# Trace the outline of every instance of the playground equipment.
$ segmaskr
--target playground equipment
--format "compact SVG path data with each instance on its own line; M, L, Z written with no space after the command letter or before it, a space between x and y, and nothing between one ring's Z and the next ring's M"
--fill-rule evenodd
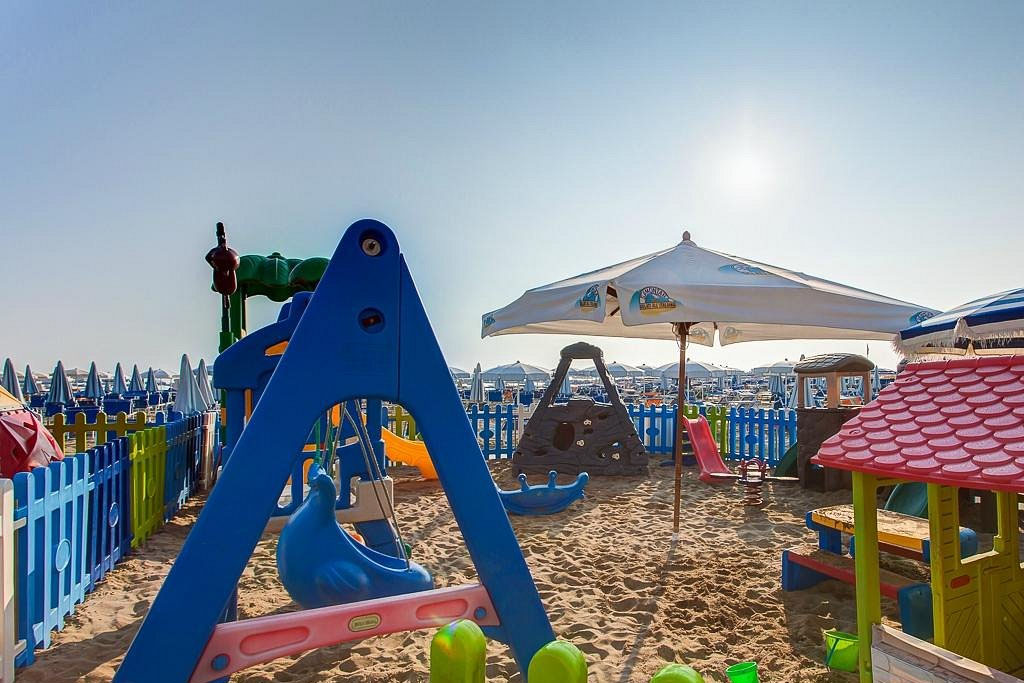
M548 474L548 481L546 485L529 486L526 474L519 474L520 490L507 491L499 489L498 492L504 506L509 513L520 515L546 515L555 514L564 510L575 501L584 498L584 490L589 480L589 476L585 471L579 474L572 484L557 486L557 472L552 470Z
M337 523L334 516L336 493L333 479L315 464L310 471L310 492L282 530L277 550L277 565L281 582L295 602L304 608L309 609L427 590L433 587L433 579L425 569L403 557L399 558L373 550L354 540Z
M934 646L903 636L900 642L931 656L942 649L1016 676L1024 672L1024 650L1016 644L1024 641L1024 572L1021 568L1017 502L1024 489L1024 469L1020 466L1024 436L1024 356L1000 356L908 364L905 370L837 434L824 443L813 461L852 472L860 680L872 681L873 640L891 630L881 626L879 571L879 529L882 512L876 510L877 487L897 481L925 482L928 490L928 514ZM991 551L963 558L959 519L958 488L995 492L998 531ZM904 654L895 654L896 661L905 662ZM947 651L943 659L954 659Z
M742 485L744 490L743 505L749 507L759 507L764 506L763 487L767 477L766 465L763 460L747 459L741 462L738 481Z
M923 518L928 518L928 500L927 485L920 482L905 482L895 486L889 496L883 509Z
M426 447L423 442L406 439L395 434L386 427L381 427L381 433L387 455L387 459L417 468L424 479L431 480L437 480L437 474Z
M681 418L687 435L691 444L694 456L700 469L699 479L706 483L731 483L739 477L727 467L721 457L718 445L714 439L707 418L701 415L696 418Z
M593 475L625 475L647 473L648 456L632 422L605 367L602 351L598 347L579 341L562 349L559 364L552 379L525 430L513 455L513 463L521 473L540 473L554 470L564 474L576 474L585 471ZM574 396L565 403L554 404L572 360L587 359L593 361L609 399L608 404L598 403L589 397Z
M527 671L536 653L555 636L477 443L393 233L382 223L363 219L347 230L223 469L219 479L116 674L117 683L213 681L257 663L327 645L383 634L441 625L464 617L486 627L488 635L509 645L521 671ZM369 395L402 404L414 412L481 583L218 624L280 492L298 459L312 424L327 407Z

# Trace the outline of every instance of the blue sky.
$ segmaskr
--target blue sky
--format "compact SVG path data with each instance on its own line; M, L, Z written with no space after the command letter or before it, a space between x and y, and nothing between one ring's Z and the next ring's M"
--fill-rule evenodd
M61 357L67 366L120 361L175 368L180 352L214 357L219 306L203 256L213 241L213 225L223 219L236 250L304 257L330 254L346 225L363 216L377 217L395 228L449 362L463 366L520 360L551 366L568 337L524 336L479 340L480 314L509 302L527 288L671 245L688 228L700 245L800 270L939 309L1021 283L1024 152L1024 3L557 3L184 3L109 2L62 8L37 2L6 2L0 9L0 219L6 259L0 277L7 323L0 328L0 354L44 370ZM695 357L744 367L826 349L864 350L863 344L776 342L692 350ZM602 340L608 361L663 363L677 355L671 343ZM895 361L885 342L875 342L871 356L889 366ZM266 322L274 309L256 304L252 318Z

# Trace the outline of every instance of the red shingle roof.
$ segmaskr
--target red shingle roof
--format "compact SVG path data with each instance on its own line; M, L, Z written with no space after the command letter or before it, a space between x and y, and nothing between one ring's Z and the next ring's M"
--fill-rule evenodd
M1024 492L1024 356L998 356L909 364L904 372L834 436L825 441L812 461L822 465L885 476L981 489Z

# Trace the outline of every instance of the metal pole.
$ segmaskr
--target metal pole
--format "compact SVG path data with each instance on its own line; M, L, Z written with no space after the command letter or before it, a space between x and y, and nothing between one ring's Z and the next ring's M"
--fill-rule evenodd
M673 529L672 540L678 540L680 514L682 451L683 413L686 397L686 371L685 367L686 357L686 340L690 323L676 323L676 330L679 337L679 385L677 393L677 410L676 429L674 453L675 457Z

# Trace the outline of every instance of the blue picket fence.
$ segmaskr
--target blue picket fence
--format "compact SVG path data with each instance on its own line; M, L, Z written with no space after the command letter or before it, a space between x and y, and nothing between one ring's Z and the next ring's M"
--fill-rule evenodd
M467 411L467 416L479 443L483 454L486 459L511 459L516 447L517 408L514 404L492 406L488 404L481 406L472 404Z
M87 454L89 466L89 504L86 565L89 573L89 592L128 552L131 546L132 532L130 503L131 491L131 463L128 437L122 437L89 450Z
M81 454L14 476L15 520L26 519L25 525L16 536L17 570L17 628L20 636L26 640L26 647L16 661L18 667L33 663L35 648L49 646L53 629L62 630L66 617L73 613L75 605L83 601L90 582L90 574L87 567L88 499L89 480L87 455Z
M185 417L173 412L171 421L164 422L162 413L158 417L156 424L165 426L166 430L167 449L164 494L165 520L171 519L180 509L196 489L198 484L202 457L202 416L198 414Z

